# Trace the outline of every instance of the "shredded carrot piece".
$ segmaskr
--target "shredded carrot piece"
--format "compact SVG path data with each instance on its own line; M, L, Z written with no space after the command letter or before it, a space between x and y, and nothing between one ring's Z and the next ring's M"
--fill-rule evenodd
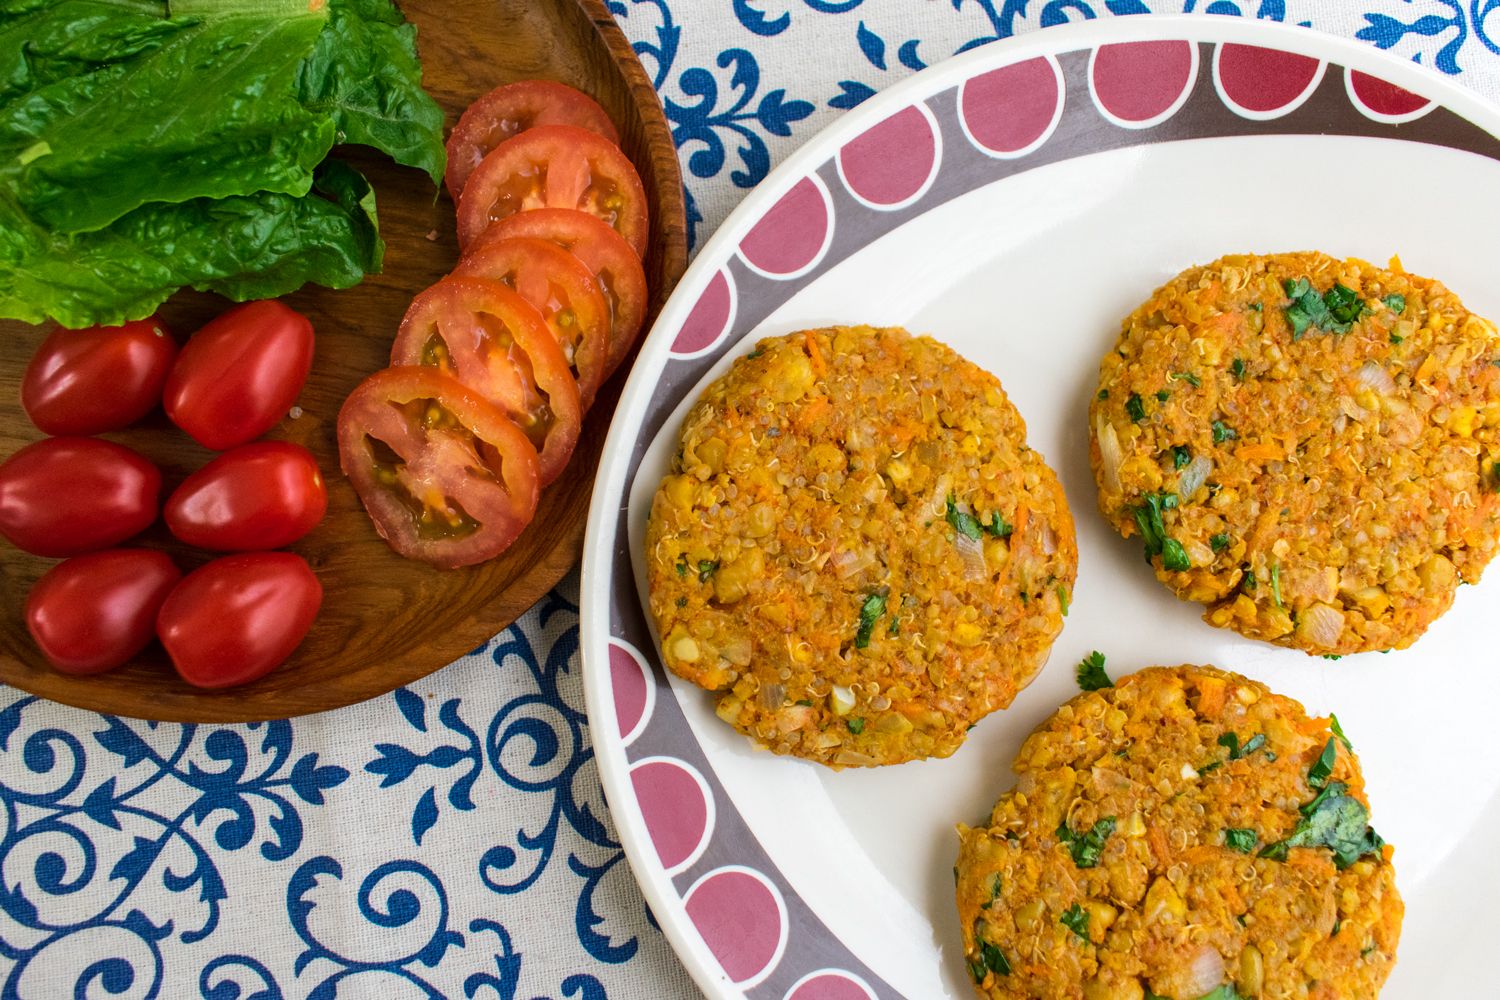
M1419 383L1428 381L1431 375L1436 371L1438 364L1435 353L1429 353L1420 366L1416 374L1415 379Z
M804 333L804 340L811 363L815 373L819 378L827 375L827 366L820 349L814 336L815 331L809 330Z
M1242 445L1234 451L1236 458L1247 463L1277 461L1283 460L1285 455L1281 447L1274 443L1260 442Z
M1222 712L1225 705L1227 686L1223 679L1206 677L1200 682L1200 696L1197 710L1203 715L1209 718L1217 718Z

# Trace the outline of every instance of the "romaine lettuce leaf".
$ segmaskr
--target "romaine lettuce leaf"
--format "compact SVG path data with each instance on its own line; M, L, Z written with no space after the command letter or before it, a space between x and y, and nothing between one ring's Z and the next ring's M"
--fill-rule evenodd
M270 191L221 199L197 199L177 205L154 203L135 210L104 229L84 234L58 235L36 226L0 197L0 314L38 324L49 317L67 327L113 324L147 315L182 285L242 300L279 296L312 281L333 288L351 287L380 266L384 246L378 236L374 194L365 178L344 162L332 159L318 169L313 193L300 197Z

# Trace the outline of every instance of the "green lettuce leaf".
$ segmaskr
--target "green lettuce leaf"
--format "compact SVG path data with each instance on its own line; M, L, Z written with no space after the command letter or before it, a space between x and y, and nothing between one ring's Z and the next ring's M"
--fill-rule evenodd
M415 42L416 30L387 0L337 0L330 4L330 20L301 69L296 85L304 107L334 116L339 142L375 147L399 163L426 171L435 185L440 184L445 168L442 112L421 87L421 70Z
M221 199L199 199L176 205L155 203L139 208L104 229L84 234L58 235L36 226L0 199L0 314L36 323L49 317L67 327L114 324L149 314L180 286L216 292L238 301L279 296L312 281L333 288L351 287L380 267L384 247L378 235L374 194L367 181L348 164L331 159L317 171L313 193L300 197L270 191Z

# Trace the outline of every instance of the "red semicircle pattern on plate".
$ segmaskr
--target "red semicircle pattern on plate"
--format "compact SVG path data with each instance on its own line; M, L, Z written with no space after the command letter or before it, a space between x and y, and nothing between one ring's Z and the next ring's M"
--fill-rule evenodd
M825 247L832 220L829 207L822 191L811 178L803 177L767 211L742 240L739 248L746 261L758 270L775 277L788 277L801 273L814 263Z
M637 729L646 714L648 705L648 686L651 682L639 658L617 640L612 640L609 647L609 657L611 676L611 687L620 738L625 739Z
M931 121L921 108L911 105L872 127L843 146L838 155L840 173L848 189L858 198L879 207L904 205L917 196L928 183L938 167L938 141Z
M696 355L708 349L726 334L733 317L733 292L728 274L721 270L716 273L692 308L673 342L672 352L681 355Z
M975 76L964 83L961 94L959 112L971 141L985 151L1000 155L1014 155L1033 145L1046 134L1056 116L1063 99L1056 71L1049 60L1039 57Z
M632 766L630 775L637 802L661 864L669 871L677 870L695 858L710 834L711 816L703 783L688 764L672 758L653 758Z
M1297 101L1317 78L1321 62L1316 59L1275 49L1226 42L1218 48L1216 63L1218 80L1225 96L1237 106L1251 112L1265 114L1280 110Z
M837 972L828 972L815 975L799 984L786 996L785 1000L871 1000L872 994L863 986L845 974Z
M744 869L730 868L710 873L691 890L685 904L686 913L730 980L739 985L756 979L769 970L783 948L787 932L784 910L764 877Z
M1430 101L1382 79L1357 71L1351 71L1349 83L1356 100L1364 109L1377 115L1396 117L1412 114L1429 106Z
M1151 122L1166 114L1194 83L1194 44L1183 40L1154 40L1102 45L1091 60L1091 87L1096 100L1103 109L1116 118L1130 124Z

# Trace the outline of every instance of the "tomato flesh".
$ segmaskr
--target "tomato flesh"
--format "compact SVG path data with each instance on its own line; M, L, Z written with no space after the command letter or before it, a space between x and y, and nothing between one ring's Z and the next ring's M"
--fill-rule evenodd
M480 394L434 366L404 366L382 370L364 380L347 398L338 417L340 463L380 534L398 554L446 568L470 565L492 558L507 549L534 516L540 488L537 453L526 436L504 413Z
M594 133L564 124L534 127L501 144L488 154L469 178L458 204L458 236L461 249L470 246L490 224L519 212L545 207L577 209L596 216L623 236L639 258L645 254L649 225L644 188L634 168L617 146Z
M187 544L218 551L243 551L280 548L301 539L321 521L327 508L327 491L315 458L307 449L289 442L267 441L241 445L222 454L190 476L169 497L164 508L164 520L174 536Z
M547 80L529 80L503 85L476 99L462 114L453 129L446 144L447 164L445 183L451 196L458 199L470 175L487 153L504 141L534 126L569 125L592 131L617 145L619 136L609 116L593 99L566 85Z
M66 557L113 546L143 531L156 520L162 477L156 466L135 451L115 443L88 437L56 437L39 440L19 450L0 466L0 533L21 549L39 556Z
M306 636L321 606L323 591L316 576L303 558L286 552L258 552L233 555L214 560L183 578L164 600L156 619L156 631L181 678L193 686L212 689L241 685L260 678L286 660Z
M26 627L44 656L59 671L71 674L96 674L118 667L136 656L153 638L157 612L182 575L165 553L139 549L113 549L76 556L53 567L36 582L26 599L25 612Z
M314 352L314 333L311 321L278 301L268 300L240 305L215 318L190 338L181 351L166 383L163 403L168 417L197 441L211 450L224 450L255 439L278 423L296 401L310 371Z
M549 241L526 237L484 242L484 246L465 256L452 273L456 276L472 276L498 281L517 292L538 311L561 348L578 387L584 412L588 409L604 376L611 314L592 273L576 257Z
M498 407L520 427L538 453L541 484L547 486L563 471L576 443L583 415L579 390L562 350L538 311L513 290L496 281L475 277L447 277L417 296L406 313L391 351L392 366L422 365L441 369Z
M142 418L161 402L163 387L178 351L174 340L160 320L154 317L117 326L71 330L57 329L47 336L27 366L21 388L21 402L31 420L40 430L51 435L90 435L123 428Z
M623 362L643 326L647 302L647 284L642 262L622 236L599 219L585 212L563 208L543 208L524 212L499 220L489 227L464 256L477 255L492 242L517 237L530 237L548 240L573 254L593 274L609 308L611 325L604 378L608 378Z

